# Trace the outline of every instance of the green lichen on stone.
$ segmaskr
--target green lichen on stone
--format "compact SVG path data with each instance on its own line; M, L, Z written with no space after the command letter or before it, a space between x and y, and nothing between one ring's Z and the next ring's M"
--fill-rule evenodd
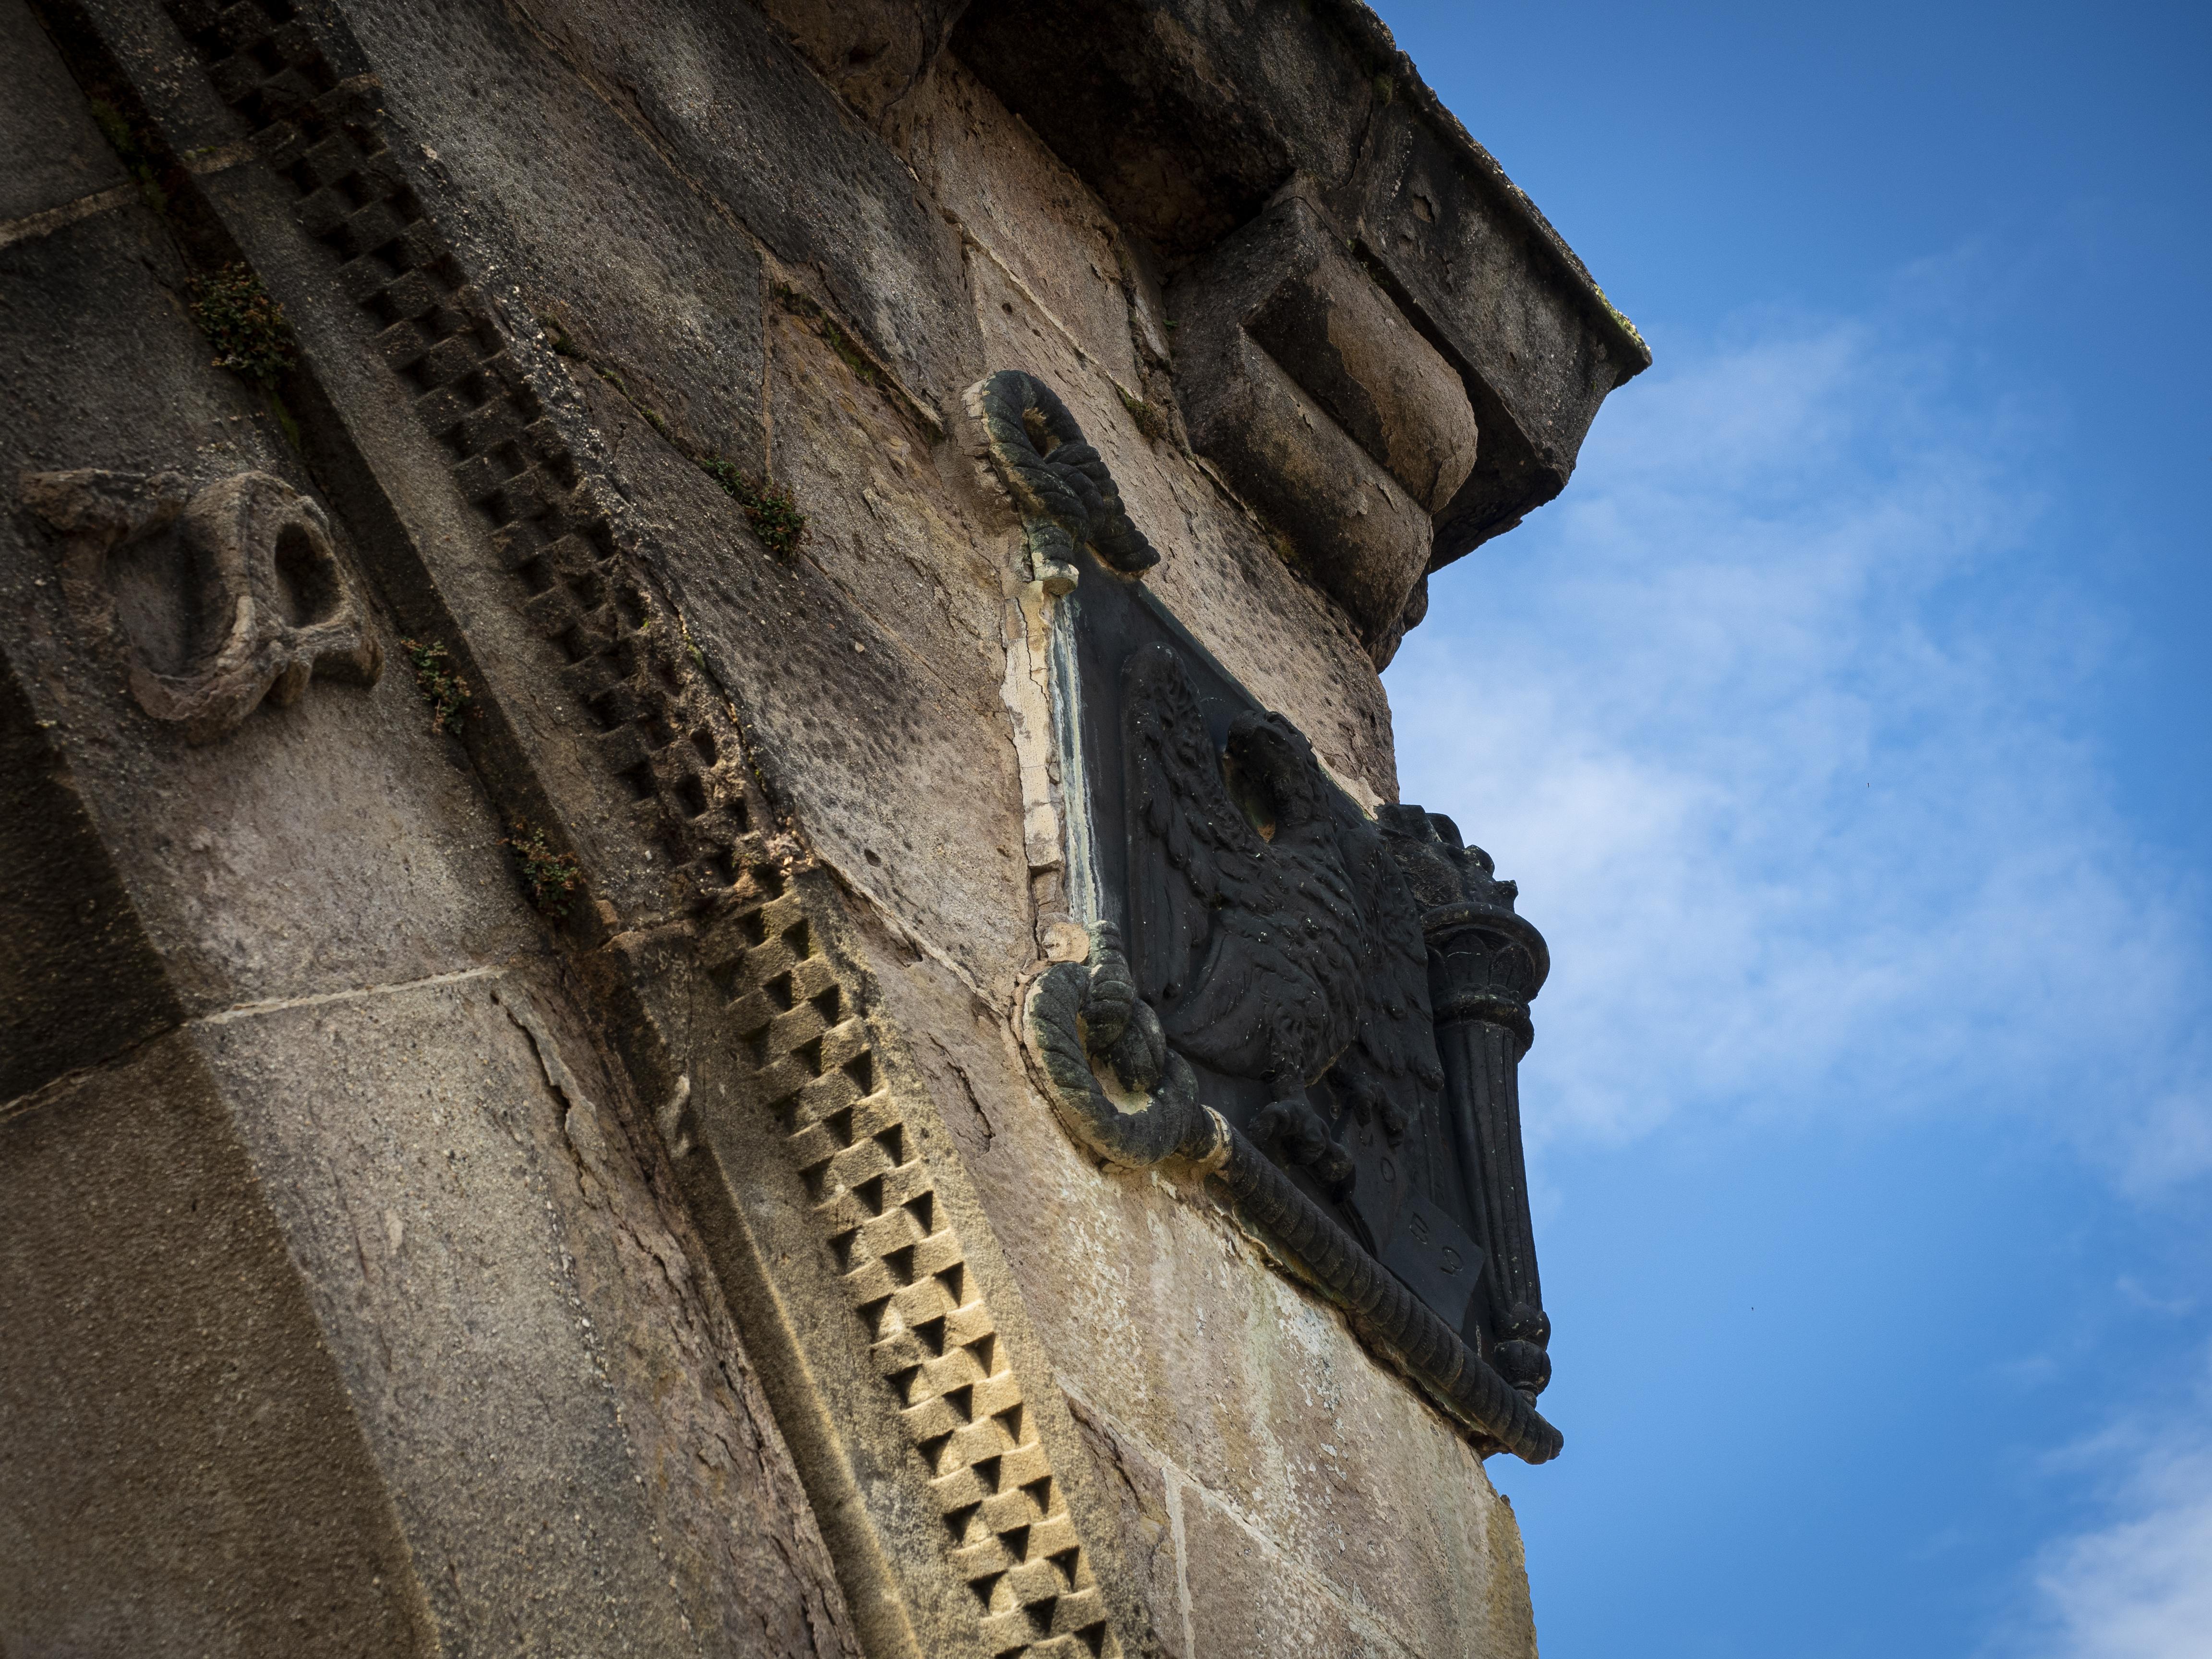
M112 104L95 97L87 101L96 125L131 177L147 205L157 215L166 215L168 205L167 195L161 186L152 160L127 118Z
M1632 320L1614 307L1601 288L1592 279L1589 284L1591 290L1611 319L1647 357L1650 355L1649 345Z
M701 459L696 464L741 506L757 538L778 559L787 559L795 551L804 536L807 523L806 516L789 494L747 474L732 463L714 455Z
M441 641L427 644L409 638L399 641L412 666L418 688L432 711L432 731L442 732L453 727L472 699L472 692L465 678L455 671L451 657Z
M258 276L246 264L234 264L195 279L191 285L191 313L215 349L213 366L235 374L257 385L269 388L295 365L296 355L292 327L281 306L267 295Z
M569 896L582 884L581 867L573 855L556 853L549 847L543 830L519 818L512 825L513 833L501 841L513 856L523 885L535 907L542 913L556 918L568 914Z
M1165 416L1158 408L1117 386L1116 392L1125 410L1131 416L1141 434L1149 441L1156 441L1166 434L1169 429Z
M777 284L772 292L786 311L806 322L854 376L892 400L922 432L932 445L941 441L945 435L942 424L931 411L914 398L884 367L823 306L806 294L787 284Z

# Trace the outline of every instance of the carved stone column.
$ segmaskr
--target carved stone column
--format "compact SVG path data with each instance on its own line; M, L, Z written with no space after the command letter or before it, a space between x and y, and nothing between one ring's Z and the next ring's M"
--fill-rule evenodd
M1486 1253L1486 1269L1469 1314L1468 1340L1517 1389L1532 1399L1550 1380L1549 1321L1544 1315L1527 1189L1517 1087L1517 1066L1534 1040L1528 1007L1549 972L1548 950L1540 933L1513 910L1517 885L1495 878L1492 860L1481 848L1464 846L1453 820L1413 805L1383 808L1383 824L1422 910L1437 1048L1445 1074L1443 1129L1447 1156L1460 1181L1468 1233Z

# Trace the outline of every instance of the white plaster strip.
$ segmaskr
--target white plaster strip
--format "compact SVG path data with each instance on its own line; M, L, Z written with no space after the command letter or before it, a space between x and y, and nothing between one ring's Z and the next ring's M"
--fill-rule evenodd
M0 222L0 249L42 238L67 226L137 200L136 186L126 182L76 199L59 206L13 220Z
M0 222L0 249L46 237L68 226L138 200L137 185L127 181L40 212ZM252 146L242 141L188 151L180 160L187 173L202 178L222 172L255 158Z
M242 1004L185 1022L187 1026L214 1026L293 1009L332 1005L475 981L504 977L505 969L487 967L438 975L410 981L368 987L296 998L273 1000Z
M1058 866L1063 862L1059 818L1051 788L1050 769L1054 733L1048 669L1052 605L1041 582L1024 583L1008 604L1006 618L1008 663L1000 694L1012 718L1024 812L1024 854L1032 872Z

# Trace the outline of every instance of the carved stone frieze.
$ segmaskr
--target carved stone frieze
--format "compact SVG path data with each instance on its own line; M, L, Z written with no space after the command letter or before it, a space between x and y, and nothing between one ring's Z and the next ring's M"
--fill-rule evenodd
M21 480L23 501L57 536L64 600L94 638L120 644L126 653L128 685L137 703L153 718L181 725L188 742L206 744L234 730L265 698L283 708L295 702L315 675L372 684L381 672L381 651L335 549L321 508L279 477L250 470L193 489L179 473L138 474L81 470L27 474Z

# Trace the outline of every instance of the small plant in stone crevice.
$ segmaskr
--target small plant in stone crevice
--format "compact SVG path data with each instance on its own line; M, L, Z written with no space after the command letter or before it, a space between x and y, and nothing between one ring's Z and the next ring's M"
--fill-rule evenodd
M465 678L457 672L442 641L426 644L409 638L399 641L414 670L417 687L432 710L432 731L442 732L453 728L472 700L472 692Z
M790 493L753 476L722 457L694 450L665 417L633 392L618 371L586 354L553 318L541 316L538 319L556 354L576 360L632 405L657 434L704 471L741 506L753 531L774 557L787 561L796 550L806 532L808 519ZM777 291L790 301L805 298L786 288ZM860 359L870 380L879 380L872 366ZM823 318L817 307L799 313L813 320ZM834 331L836 325L823 319L821 325ZM839 355L854 349L848 341Z
M191 286L191 309L194 319L216 349L213 365L268 388L295 365L295 349L292 328L280 305L268 295L258 276L243 264L234 264L195 279Z
M872 359L820 304L804 293L787 284L778 284L775 289L775 297L787 310L807 321L856 377L872 386L882 386L885 379L878 365Z
M582 884L582 869L573 855L556 853L549 847L543 830L521 818L513 823L511 835L501 841L514 859L521 881L534 906L542 913L555 917L565 916L568 909L568 896Z
M699 460L698 465L740 505L760 541L779 559L788 559L804 538L808 519L789 494L749 476L732 462L709 455Z

